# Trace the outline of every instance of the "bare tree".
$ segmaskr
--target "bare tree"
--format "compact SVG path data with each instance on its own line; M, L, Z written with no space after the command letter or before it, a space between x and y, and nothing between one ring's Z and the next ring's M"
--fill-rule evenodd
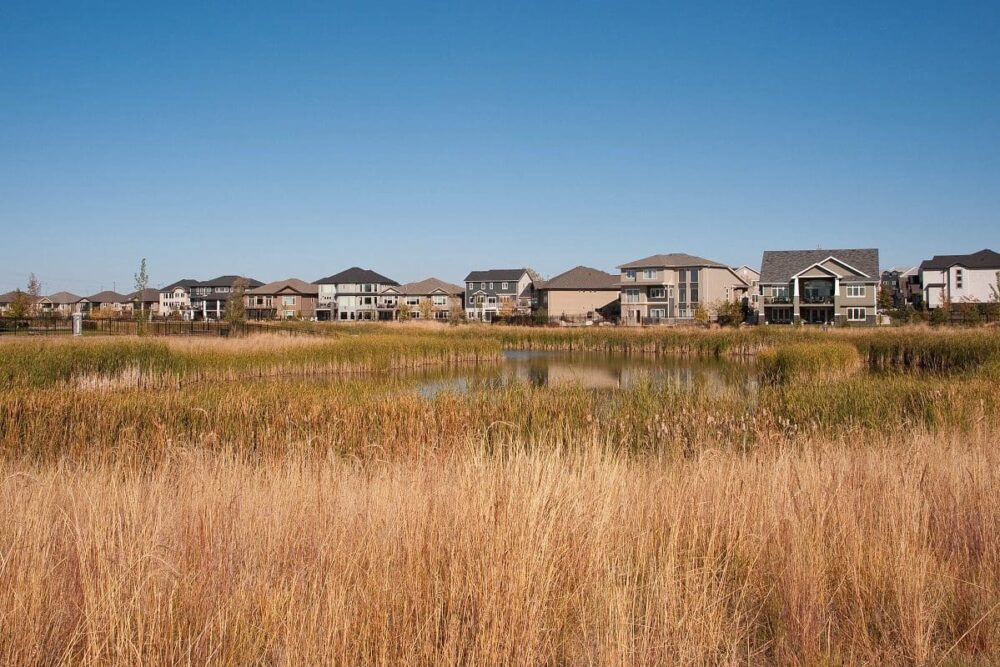
M418 307L422 319L429 320L434 320L434 309L431 296L421 300Z
M142 258L140 264L139 271L134 275L136 292L133 301L133 314L136 321L137 335L145 335L147 332L147 322L150 315L145 308L144 293L148 286L149 279L148 275L146 258Z
M26 297L28 300L28 314L37 315L40 307L40 302L42 295L41 283L33 272L28 277L26 292Z

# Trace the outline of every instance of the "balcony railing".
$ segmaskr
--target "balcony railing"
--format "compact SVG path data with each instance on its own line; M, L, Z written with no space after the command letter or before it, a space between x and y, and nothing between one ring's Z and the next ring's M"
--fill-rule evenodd
M806 305L831 305L834 303L834 299L833 295L808 295L800 297L800 303Z
M778 296L764 296L764 305L788 305L792 304L792 297L785 295Z

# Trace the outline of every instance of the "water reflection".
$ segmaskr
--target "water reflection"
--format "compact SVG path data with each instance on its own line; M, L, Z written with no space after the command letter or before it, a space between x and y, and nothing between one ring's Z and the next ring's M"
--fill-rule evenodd
M735 387L745 391L755 391L756 380L750 368L727 361L584 352L510 351L504 353L504 361L498 365L451 369L428 373L418 379L417 390L424 396L431 397L442 392L466 393L475 390L499 388L516 384L555 387L574 386L592 389L613 390L645 384L681 390L703 390L720 392Z

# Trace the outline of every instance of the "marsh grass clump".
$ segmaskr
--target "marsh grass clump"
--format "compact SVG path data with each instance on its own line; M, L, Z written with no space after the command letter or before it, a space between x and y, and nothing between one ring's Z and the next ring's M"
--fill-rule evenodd
M825 341L802 343L794 342L767 349L757 355L758 364L763 380L778 384L795 382L822 383L842 379L860 371L862 367L862 360L857 348L848 342L832 341Z

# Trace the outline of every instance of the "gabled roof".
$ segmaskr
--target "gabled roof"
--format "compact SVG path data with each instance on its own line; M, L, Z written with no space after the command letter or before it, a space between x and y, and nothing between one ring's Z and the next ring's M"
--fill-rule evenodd
M139 301L144 303L151 302L158 302L160 290L149 288L145 288L141 293L137 291L127 295L128 301Z
M619 277L594 268L583 266L578 266L558 275L536 287L542 290L600 290L617 291Z
M448 283L433 277L424 280L405 284L400 286L396 289L400 294L413 296L424 295L429 295L435 292L441 292L448 295L456 295L464 293L464 288L458 285Z
M237 280L244 279L248 288L255 288L264 284L256 279L234 275L224 275L213 279L195 283L194 286L215 288L220 287L233 287Z
M746 270L751 272L759 276L760 272L754 268L744 264L738 267L733 267L733 271L737 273L745 269Z
M158 291L165 292L172 291L178 287L189 288L198 285L198 281L194 279L181 279L162 288Z
M0 295L0 303L12 303L17 294L19 290L14 290ZM24 295L28 302L29 303L33 302L38 299L21 290L20 293Z
M944 270L956 265L971 269L1000 269L1000 254L989 249L984 249L975 253L964 255L936 255L932 259L921 262L919 270Z
M86 297L86 301L93 303L126 303L130 301L128 296L112 291L106 290L90 296Z
M294 292L305 295L317 295L319 290L317 286L295 278L289 278L284 280L272 282L255 288L248 291L249 294L262 295L271 295L283 292Z
M78 302L83 298L81 296L65 291L61 291L42 298L55 305L74 304Z
M364 284L373 283L377 284L398 285L399 283L374 271L357 267L352 267L336 274L314 281L315 285L326 284Z
M617 268L621 269L660 268L708 267L729 268L726 264L684 253L671 253L667 254L659 254L623 264Z
M781 284L789 282L793 276L829 259L865 274L867 277L845 277L845 281L864 282L878 282L879 278L878 262L879 256L879 249L817 249L809 250L764 251L762 258L760 283Z
M524 274L529 271L525 268L517 268L513 269L493 269L470 272L464 282L500 281L515 282L519 281Z

